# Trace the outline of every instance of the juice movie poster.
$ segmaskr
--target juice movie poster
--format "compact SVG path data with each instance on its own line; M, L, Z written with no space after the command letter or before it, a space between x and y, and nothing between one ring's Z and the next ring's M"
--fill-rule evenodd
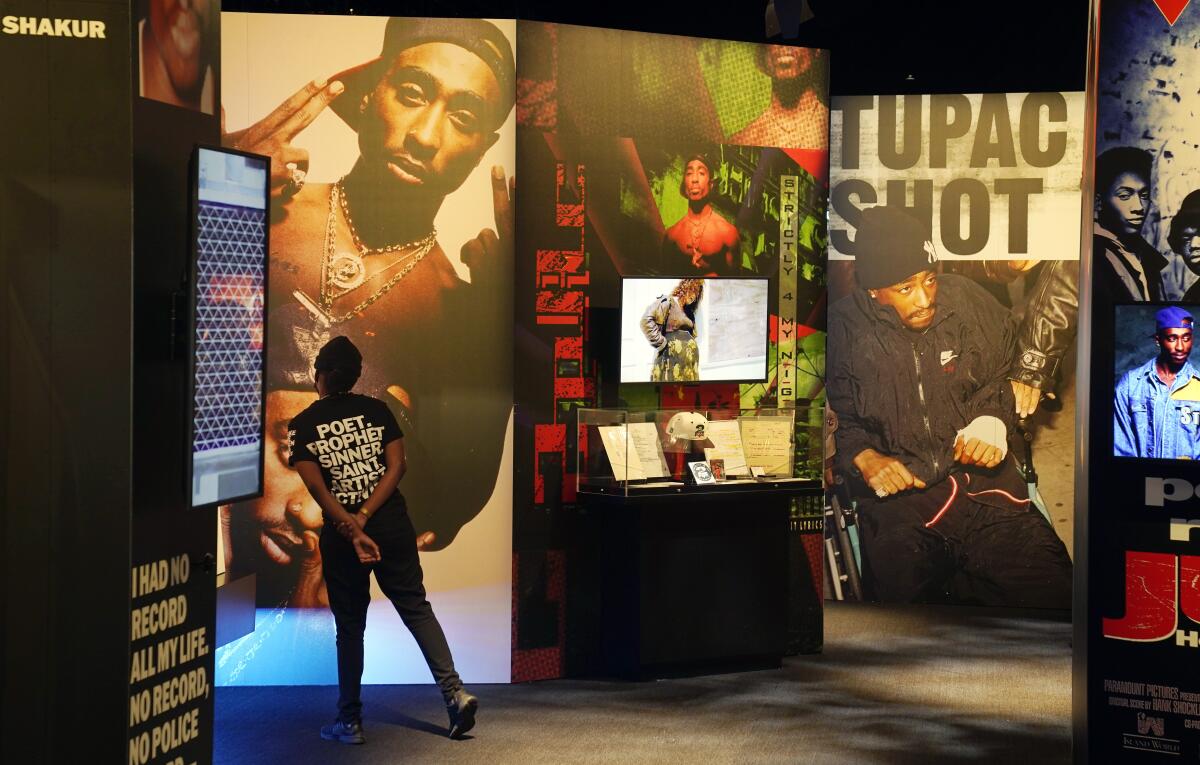
M1088 757L1093 761L1200 761L1200 504L1196 463L1200 432L1194 413L1200 406L1200 381L1191 355L1193 318L1200 306L1200 161L1194 116L1200 105L1200 6L1180 0L1106 0L1099 5L1093 80L1096 121L1093 174L1094 213L1090 237L1090 278L1083 280L1082 321L1090 321L1090 399L1081 456L1088 469L1084 503L1088 517L1087 601L1076 611L1087 613L1086 632Z

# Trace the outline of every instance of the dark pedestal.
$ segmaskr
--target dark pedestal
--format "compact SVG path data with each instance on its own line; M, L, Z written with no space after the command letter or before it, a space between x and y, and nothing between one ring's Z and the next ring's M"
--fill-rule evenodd
M603 673L635 679L778 666L786 649L787 609L788 503L799 486L792 484L749 484L717 486L702 493L685 493L681 490L628 496L580 494L595 575L588 578L597 591L591 601L599 610L600 641L596 665Z

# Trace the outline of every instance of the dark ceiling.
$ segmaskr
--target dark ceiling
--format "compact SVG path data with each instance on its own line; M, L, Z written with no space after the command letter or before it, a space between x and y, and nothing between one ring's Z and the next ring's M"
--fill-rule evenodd
M224 0L224 11L243 11L390 15L403 8L404 15L533 19L654 32L761 42L770 39L827 48L833 52L831 90L838 94L1083 90L1090 0L1053 0L1049 2L850 2L846 0L777 0L782 21L812 15L789 34L767 38L763 0L735 0L723 6L713 3L636 0L611 0L590 3L538 0L515 2L482 2L478 0L407 0L403 2L376 0Z

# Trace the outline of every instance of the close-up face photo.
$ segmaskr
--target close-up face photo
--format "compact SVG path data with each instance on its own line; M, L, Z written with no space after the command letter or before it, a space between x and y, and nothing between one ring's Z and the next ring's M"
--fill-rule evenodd
M214 9L209 0L151 0L148 20L153 32L157 47L173 87L181 94L196 94L203 85L206 71L209 65L209 49L214 41L210 39L212 31Z
M1179 328L1161 329L1155 339L1162 355L1174 364L1181 365L1188 360L1192 347L1193 339L1192 330Z
M711 178L709 169L705 163L698 159L693 159L687 163L684 174L683 183L685 194L689 201L699 201L708 197L711 189Z
M812 55L812 49L781 45L771 45L766 48L765 56L766 72L774 80L786 80L798 78L808 72L811 65Z
M936 271L925 271L912 276L899 284L871 291L876 303L893 308L904 325L910 329L919 330L927 328L933 321L937 308L936 301L938 285Z
M1117 233L1124 234L1135 234L1140 232L1146 219L1150 203L1150 189L1147 180L1137 173L1126 172L1119 175L1108 188L1099 196L1099 215L1101 224Z
M362 155L381 164L390 178L399 185L443 196L458 188L497 139L495 131L501 97L496 76L482 59L460 46L442 41L418 45L401 51L369 97L359 139Z
M1194 271L1200 271L1200 228L1192 226L1185 226L1180 236L1180 254L1188 267Z

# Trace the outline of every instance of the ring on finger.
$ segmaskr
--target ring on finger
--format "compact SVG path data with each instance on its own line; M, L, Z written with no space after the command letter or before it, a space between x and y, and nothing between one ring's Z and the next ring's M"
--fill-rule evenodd
M290 162L285 165L285 169L290 173L286 184L288 195L291 196L299 192L305 183L307 172L301 168L294 162Z

